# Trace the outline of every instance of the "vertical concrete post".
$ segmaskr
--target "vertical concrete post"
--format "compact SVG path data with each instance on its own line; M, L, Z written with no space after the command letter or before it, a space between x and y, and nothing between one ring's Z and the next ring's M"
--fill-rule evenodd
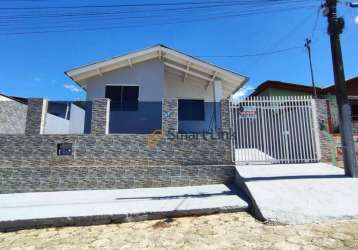
M332 162L332 157L334 157L335 151L336 150L332 135L329 133L328 120L328 104L326 99L315 99L314 102L315 102L316 120L318 127L319 138L319 142L320 160L324 162Z
M223 93L222 84L221 80L214 80L213 84L213 106L215 122L215 126L214 128L217 132L220 127L221 123L221 115L220 117L221 112L220 107L221 107L220 103L223 98Z
M25 135L34 135L43 134L45 129L46 123L46 117L48 105L48 101L46 99L38 98L31 98L33 99L28 99L28 105L26 121L25 130Z
M104 135L109 133L109 123L110 103L110 99L104 98L100 98L98 99L94 99L92 102L92 107L91 128L91 134L98 135Z
M227 99L225 99L221 101L221 123L222 131L227 132L229 132L231 128L230 127L230 123L229 104L229 100Z
M170 131L176 133L178 130L178 99L163 99L162 108L162 129L165 134L166 134Z

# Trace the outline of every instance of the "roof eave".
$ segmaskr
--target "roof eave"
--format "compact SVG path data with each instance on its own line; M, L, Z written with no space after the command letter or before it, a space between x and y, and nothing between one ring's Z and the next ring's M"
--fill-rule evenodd
M70 75L69 75L67 71L66 71L63 73L67 76L80 87L80 88L85 89L84 86L83 86Z
M248 77L231 71L217 66L197 58L175 50L163 45L159 44L149 48L134 52L95 63L72 69L64 72L66 76L67 76L75 82L82 88L85 88L81 82L89 78L94 77L93 71L97 71L105 70L103 72L111 71L111 66L115 65L116 63L121 64L121 63L126 64L127 61L134 60L137 58L139 63L143 59L143 61L149 60L158 57L159 59L162 55L162 53L173 57L180 61L180 60L187 61L194 64L197 68L201 68L201 71L205 74L211 71L219 74L218 78L224 81L233 83L240 82L240 85L235 88L233 94L237 91L248 81ZM125 66L121 66L117 68L121 68ZM138 59L142 56L144 58ZM107 70L103 69L107 67ZM85 75L87 72L88 76Z
M231 92L232 95L236 93L238 90L239 92L239 89L243 87L250 79L249 77L244 77L244 82L243 80L242 84L239 84L241 85L237 87L233 92L232 94Z

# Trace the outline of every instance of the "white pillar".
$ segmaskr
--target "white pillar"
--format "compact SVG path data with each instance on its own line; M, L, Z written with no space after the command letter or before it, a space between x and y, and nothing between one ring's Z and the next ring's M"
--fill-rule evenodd
M213 81L213 102L214 108L215 126L215 130L217 130L218 129L220 124L221 124L221 112L220 103L223 98L222 82L221 81L216 79L216 80Z
M221 80L214 80L213 84L213 88L214 102L219 102L223 99L223 95L222 84Z

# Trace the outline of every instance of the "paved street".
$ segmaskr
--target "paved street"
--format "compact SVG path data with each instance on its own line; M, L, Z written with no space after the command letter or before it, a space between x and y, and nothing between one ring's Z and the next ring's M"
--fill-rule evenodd
M207 249L337 249L358 249L358 220L335 222L320 224L292 225L287 226L267 225L257 221L245 212L228 214L220 214L207 216L179 218L172 221L149 221L111 225L80 227L50 228L49 229L29 230L0 234L0 249L96 249Z

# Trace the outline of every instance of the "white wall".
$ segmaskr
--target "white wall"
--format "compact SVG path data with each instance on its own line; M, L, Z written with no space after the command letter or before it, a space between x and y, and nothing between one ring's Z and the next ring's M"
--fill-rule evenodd
M165 94L164 94L166 98L197 99L202 99L207 102L213 102L213 86L210 84L207 88L208 81L193 78L189 76L183 82L183 73L179 74L166 69L165 74Z
M69 133L72 134L82 134L84 133L85 117L85 110L76 106L77 105L71 104L70 116L69 125Z
M96 98L105 98L105 85L135 85L139 86L139 101L146 101L151 102L162 101L163 98L175 98L198 99L203 99L207 102L213 102L213 85L207 86L208 82L191 76L189 75L183 82L183 73L171 70L172 69L164 69L165 67L162 61L158 59L154 59L148 61L133 65L133 67L128 67L105 73L101 76L94 77L89 79L84 83L87 84L87 100L92 100Z
M47 113L46 116L46 123L44 131L44 134L68 134L69 132L69 120Z
M147 101L149 102L162 101L164 94L164 65L162 61L158 59L154 59L142 63L134 64L133 67L128 67L120 69L105 73L103 75L88 79L85 83L87 86L87 100L92 100L96 98L105 98L105 85L139 85L139 101Z
M49 113L46 114L46 123L44 131L45 134L83 134L84 132L85 115L85 111L82 109L73 104L71 104L70 120L65 119L61 117L53 115Z
M165 98L192 99L200 99L205 101L205 119L202 121L179 121L179 131L195 132L199 132L208 131L220 128L220 122L221 118L220 113L220 104L214 104L215 101L213 93L215 88L217 92L217 102L221 101L222 94L221 87L221 83L217 82L215 87L213 83L208 85L208 81L202 80L195 78L189 76L184 80L183 74L172 70L165 70Z

